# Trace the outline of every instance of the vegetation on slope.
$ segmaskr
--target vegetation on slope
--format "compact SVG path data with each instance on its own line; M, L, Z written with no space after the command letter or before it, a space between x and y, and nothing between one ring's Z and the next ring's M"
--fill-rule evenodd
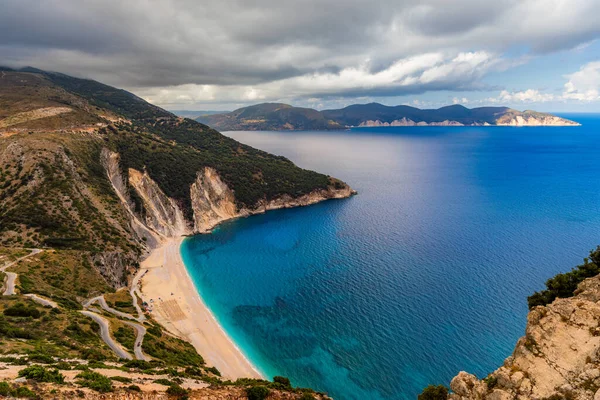
M322 130L343 129L344 126L327 118L320 112L315 109L295 107L286 104L276 103L264 103L238 109L229 113L208 115L204 115L195 119L198 121L204 123L216 129L225 131L230 130Z
M598 275L600 272L600 245L595 250L591 251L589 257L585 259L583 264L574 268L569 272L559 274L554 277L549 279L546 283L546 289L535 293L528 297L528 303L529 309L539 306L543 306L552 302L557 298L573 297L579 283L588 278Z
M207 366L192 345L165 332L151 319L143 323L147 331L142 344L142 351L154 359L150 363L136 360L123 363L101 338L99 325L80 311L85 300L104 293L110 306L135 315L131 296L125 291L115 292L114 288L127 284L127 268L135 269L144 245L132 229L130 217L111 186L99 155L105 147L120 153L122 171L132 168L147 171L167 195L178 201L189 217L191 213L189 190L199 171L212 166L234 191L239 207L254 207L263 200L270 200L284 195L297 196L331 186L340 187L341 183L327 176L298 168L288 160L245 146L195 121L179 118L127 92L95 82L37 70L15 71L6 70L0 83L0 247L0 264L31 253L24 247L45 249L9 268L17 274L17 295L0 298L0 355L0 362L31 366L22 375L34 381L60 380L54 368L67 370L75 367L82 370L76 384L102 391L111 390L113 384L99 371L87 371L91 368L109 368L103 361L115 363L112 367L126 372L144 367L152 374L167 374L178 381L192 377L220 387L232 385L238 391L255 385L255 381L223 382L215 368ZM110 333L132 353L136 332L120 318L96 309L109 323ZM51 306L44 307L23 295L34 294L50 301ZM2 390L11 395L28 388L4 385ZM282 383L258 382L276 390ZM39 363L53 365L48 369L30 365ZM82 360L90 360L89 364L76 366ZM114 381L131 383L129 377ZM281 390L294 391L290 384ZM74 364L66 360L80 360Z

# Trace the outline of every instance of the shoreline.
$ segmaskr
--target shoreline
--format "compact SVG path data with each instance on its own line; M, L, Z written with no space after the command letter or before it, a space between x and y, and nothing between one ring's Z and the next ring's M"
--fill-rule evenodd
M142 299L148 304L153 318L161 325L173 333L183 338L192 344L208 365L216 367L225 379L250 378L264 379L265 378L243 353L219 323L202 298L189 274L181 256L180 249L184 237L164 239L157 248L153 249L149 255L141 264L142 275L140 279Z

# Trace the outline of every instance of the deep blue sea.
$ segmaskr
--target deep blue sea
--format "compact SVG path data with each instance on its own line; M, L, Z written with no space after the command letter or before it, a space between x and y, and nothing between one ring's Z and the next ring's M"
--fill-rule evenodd
M600 115L569 115L584 126L535 128L424 127L359 129L336 132L231 132L226 135L258 148L287 157L300 166L336 176L360 192L350 199L324 202L310 207L275 211L222 224L213 234L187 238L182 247L183 258L203 298L227 331L259 369L269 376L282 375L290 377L293 384L324 390L337 399L413 399L427 384L447 384L462 369L483 377L500 366L524 331L527 310L526 296L542 288L547 278L576 266L600 240Z

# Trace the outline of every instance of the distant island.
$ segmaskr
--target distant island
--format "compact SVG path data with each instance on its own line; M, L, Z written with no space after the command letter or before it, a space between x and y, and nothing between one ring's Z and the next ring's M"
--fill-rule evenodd
M460 105L453 105L435 109L421 109L405 105L387 106L377 103L351 105L341 109L319 111L309 108L302 108L280 103L262 103L226 113L199 116L196 120L220 131L259 130L336 130L354 127L422 126L579 126L579 123L550 114L528 110L520 111L506 107L482 107L470 109Z

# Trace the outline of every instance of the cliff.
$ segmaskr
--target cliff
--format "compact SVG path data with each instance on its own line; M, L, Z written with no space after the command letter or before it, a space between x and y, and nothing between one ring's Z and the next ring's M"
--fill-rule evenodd
M504 365L482 380L465 372L459 373L451 382L450 387L453 393L448 397L453 400L470 400L549 399L596 400L600 398L600 277L593 277L582 282L572 298L560 298L545 306L538 306L531 310L528 316L525 336L519 340L512 355L504 361Z

